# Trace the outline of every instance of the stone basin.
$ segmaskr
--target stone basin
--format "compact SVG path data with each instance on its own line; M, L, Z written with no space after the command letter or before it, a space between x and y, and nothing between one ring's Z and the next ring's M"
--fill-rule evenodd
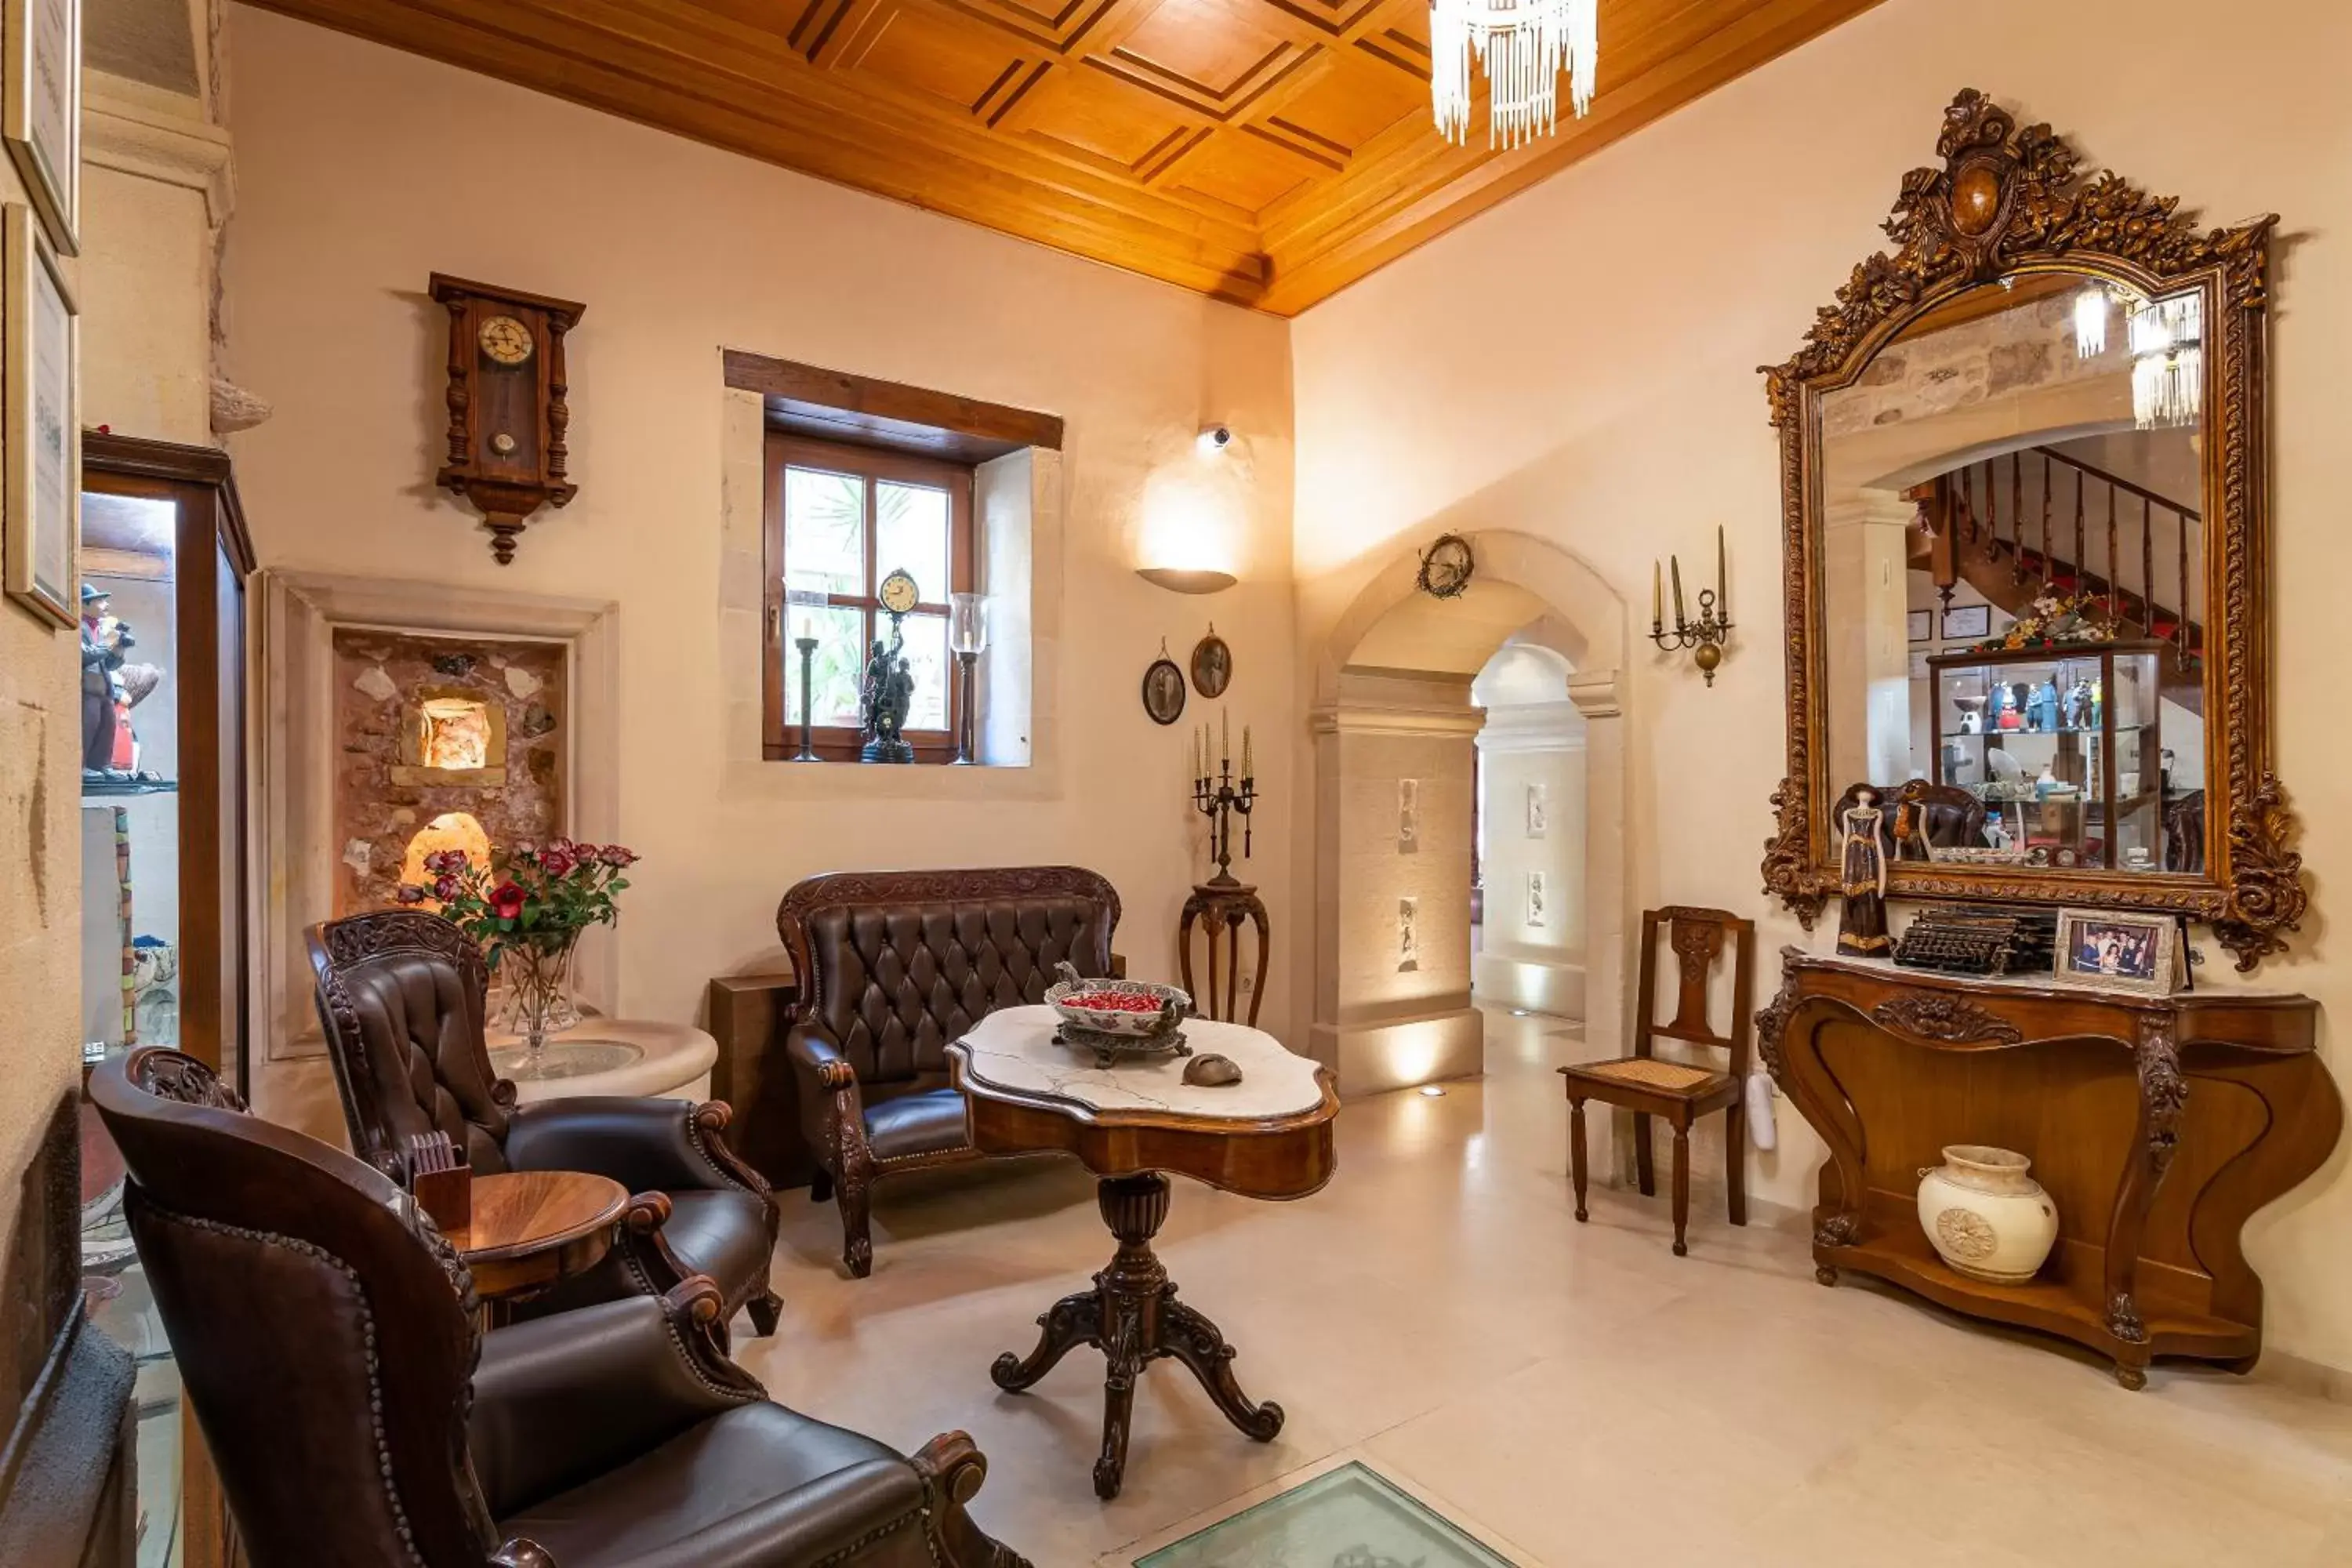
M647 1020L616 1019L593 1016L548 1041L538 1074L527 1077L526 1050L518 1036L494 1030L488 1038L494 1071L515 1083L519 1101L594 1095L650 1096L697 1101L709 1098L709 1074L718 1056L716 1043L708 1033L691 1026Z

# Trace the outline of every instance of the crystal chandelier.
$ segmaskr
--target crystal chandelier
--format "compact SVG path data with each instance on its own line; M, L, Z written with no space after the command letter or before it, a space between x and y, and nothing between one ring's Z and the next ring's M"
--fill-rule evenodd
M2106 352L2110 300L2105 288L2095 286L2084 289L2076 296L2074 313L2078 359L2096 359Z
M1559 79L1563 68L1570 73L1572 110L1580 118L1591 108L1597 56L1597 0L1432 0L1431 16L1433 104L1436 127L1450 141L1465 143L1471 107L1471 60L1474 53L1484 68L1490 89L1489 145L1508 150L1555 130Z
M2095 359L2108 352L2107 321L2113 305L2120 304L2125 311L2136 424L2143 429L2195 423L2201 414L2203 361L2201 295L2192 292L2161 300L2148 300L2126 289L2091 287L2075 296L2074 323L2078 358Z
M2126 308L2127 332L2132 357L2133 400L2136 421L2142 429L2194 423L2200 416L2203 365L2201 293L2192 292L2161 300L2131 301Z

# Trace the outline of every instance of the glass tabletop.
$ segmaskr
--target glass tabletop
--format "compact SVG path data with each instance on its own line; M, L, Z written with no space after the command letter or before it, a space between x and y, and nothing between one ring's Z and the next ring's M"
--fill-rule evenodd
M1515 1568L1509 1563L1360 1462L1350 1462L1137 1561L1134 1568Z

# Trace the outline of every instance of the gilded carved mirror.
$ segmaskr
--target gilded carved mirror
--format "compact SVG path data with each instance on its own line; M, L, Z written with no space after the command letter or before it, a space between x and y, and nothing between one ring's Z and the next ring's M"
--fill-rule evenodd
M2243 971L2284 946L2308 901L2271 755L2263 367L2269 217L2205 232L2113 173L2078 179L2074 153L2045 125L2024 127L1979 91L1963 91L1946 112L1936 166L1908 174L1885 227L1897 248L1868 257L1819 317L1795 358L1764 372L1781 445L1789 662L1788 763L1765 881L1809 925L1837 884L1837 825L1853 791L1869 784L1888 803L1893 896L2104 905L2179 911L2210 923Z

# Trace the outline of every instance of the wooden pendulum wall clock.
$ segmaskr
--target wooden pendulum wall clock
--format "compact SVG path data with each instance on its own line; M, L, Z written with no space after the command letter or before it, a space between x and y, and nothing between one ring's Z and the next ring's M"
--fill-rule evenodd
M431 297L449 310L447 454L436 482L465 496L482 510L498 562L508 564L529 518L543 505L565 506L578 488L566 479L568 410L563 338L585 310L581 303L482 284L436 273L430 278Z

